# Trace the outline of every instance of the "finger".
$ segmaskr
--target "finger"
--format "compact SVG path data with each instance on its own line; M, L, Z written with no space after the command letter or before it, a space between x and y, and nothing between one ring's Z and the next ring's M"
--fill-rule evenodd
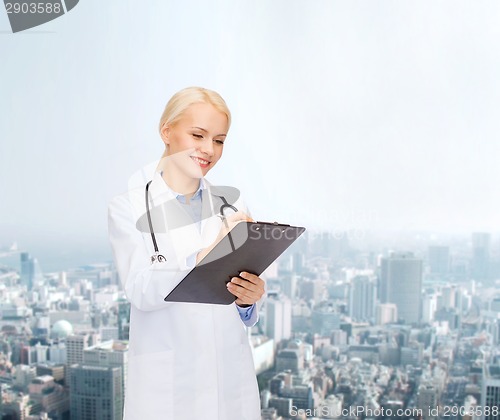
M229 292L235 296L236 298L241 300L247 302L250 297L246 295L245 289L242 289L241 287L234 285L228 284L227 288Z
M257 279L248 280L237 277L233 277L231 280L231 283L239 285L249 290L257 291L264 290L264 284L262 280L257 277Z
M248 293L257 294L260 292L260 288L257 286L251 283L247 282L247 284L243 283L242 284L235 282L232 281L228 283L228 286L231 287L239 288L243 291L245 291Z
M246 301L247 302L251 302L253 303L259 300L259 294L251 290L245 288L241 286L229 282L227 285L227 290L238 298L240 298Z
M244 272L240 272L239 276L244 279L251 282L251 283L258 284L263 284L264 282L261 278L254 274L248 272L242 271Z

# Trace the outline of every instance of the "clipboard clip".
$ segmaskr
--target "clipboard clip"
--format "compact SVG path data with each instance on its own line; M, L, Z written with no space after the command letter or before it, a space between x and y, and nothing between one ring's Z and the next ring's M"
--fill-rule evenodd
M256 221L255 223L264 224L268 224L268 225L270 224L276 226L290 227L290 225L288 224L283 224L279 223L276 221L271 223L267 222Z

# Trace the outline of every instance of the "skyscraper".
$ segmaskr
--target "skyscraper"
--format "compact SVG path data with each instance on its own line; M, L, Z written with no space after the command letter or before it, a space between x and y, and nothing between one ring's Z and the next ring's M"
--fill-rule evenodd
M355 321L372 321L375 315L376 293L376 278L362 275L357 275L351 281L349 292L349 314Z
M282 286L283 294L292 300L296 298L297 292L297 287L298 281L297 276L294 272L283 277L282 282Z
M450 265L450 251L448 246L429 246L428 251L428 261L430 269L430 273L434 275L441 276L445 276L449 273Z
M83 352L83 364L89 366L118 367L121 369L122 385L122 392L125 396L125 388L127 375L128 359L128 342L115 340L110 340L91 347L86 348Z
M438 400L439 391L430 383L424 381L419 387L417 395L416 408L422 410L424 420L433 420L438 417L431 415L435 413L430 412L430 408L438 407L439 398Z
M303 269L305 265L305 257L303 253L301 252L295 252L293 255L293 272L299 275L301 275L303 271Z
M311 318L312 326L312 332L320 334L322 336L330 336L334 330L340 329L341 321L341 315L337 311L335 307L328 305L329 306L320 306L313 309Z
M292 316L291 303L288 298L283 297L278 300L269 298L266 301L266 314L265 318L266 328L266 335L271 338L273 338L276 345L283 339L287 339L291 337L291 322Z
M70 386L71 392L70 396L71 420L94 420L99 419L122 420L123 412L122 370L118 367L105 367L76 364L71 366L70 373Z
M481 419L488 420L499 419L500 395L500 367L496 365L485 364L483 371L481 401L481 405L485 414ZM489 415L486 415L486 408L489 407Z
M380 296L381 303L394 303L397 307L399 319L407 323L418 323L421 318L422 284L423 267L422 260L415 257L413 253L396 253L387 258L382 258L381 263Z
M471 271L471 275L474 280L485 280L489 278L489 268L490 250L490 246L491 238L489 233L481 233L477 232L472 234L472 252Z
M88 347L89 338L88 335L71 335L66 338L65 347L66 345L66 361L67 369L66 373L65 382L66 386L70 386L70 374L71 366L75 364L79 364L83 363L83 353L84 349Z
M127 300L123 299L118 299L118 340L128 340L129 338L130 312L130 304Z
M429 292L425 292L422 298L422 322L426 323L430 323L434 320L437 307L437 302L438 298L437 294L433 291Z
M21 265L21 273L20 277L22 285L27 287L28 290L31 290L33 287L35 272L35 266L33 258L31 258L29 253L25 252L20 253Z

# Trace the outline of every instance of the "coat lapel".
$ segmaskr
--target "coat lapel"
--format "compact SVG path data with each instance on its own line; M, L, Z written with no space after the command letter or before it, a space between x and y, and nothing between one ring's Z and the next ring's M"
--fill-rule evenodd
M151 220L160 252L162 246L170 248L164 241L171 241L181 268L185 268L186 259L194 253L212 244L221 228L222 222L218 215L218 210L222 204L222 200L217 196L211 193L211 184L204 178L205 187L202 191L202 210L201 233L198 229L197 225L193 223L161 176L160 172L154 172L148 191ZM145 199L145 184L141 188L137 188L133 194L137 221L136 226L142 232L150 236L149 223L147 217Z

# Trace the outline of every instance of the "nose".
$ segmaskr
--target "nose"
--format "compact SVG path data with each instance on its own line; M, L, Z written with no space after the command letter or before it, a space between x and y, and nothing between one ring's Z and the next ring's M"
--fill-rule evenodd
M205 140L201 143L200 147L200 151L204 154L208 155L208 156L212 157L214 154L213 142L212 139L207 137L207 138L203 139Z

